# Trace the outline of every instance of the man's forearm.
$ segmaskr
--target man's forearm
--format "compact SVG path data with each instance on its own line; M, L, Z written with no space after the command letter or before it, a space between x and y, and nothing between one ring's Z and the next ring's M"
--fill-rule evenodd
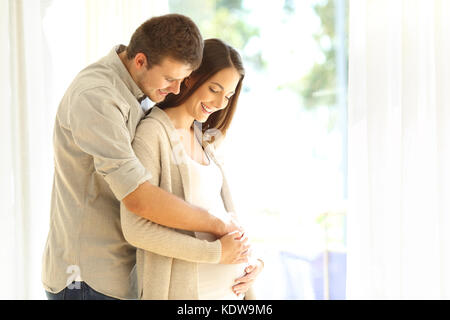
M212 233L218 236L224 235L228 230L225 222L219 218L211 214L207 211L203 209L190 204L174 195L166 191L147 182L139 186L136 190L123 199L124 204L128 210L155 223L169 227L185 230Z

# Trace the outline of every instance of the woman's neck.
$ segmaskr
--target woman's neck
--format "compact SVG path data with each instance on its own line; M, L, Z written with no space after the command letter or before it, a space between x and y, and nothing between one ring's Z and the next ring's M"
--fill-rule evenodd
M195 119L187 112L187 109L184 104L176 107L164 109L164 110L171 120L175 128L178 129L189 131L190 130Z
M193 125L195 118L190 115L187 111L187 106L181 105L177 107L164 109L164 110L172 122L174 126L177 131L182 143L185 150L191 159L200 163L207 166L208 162L206 155L203 151L202 147L200 143L195 137Z

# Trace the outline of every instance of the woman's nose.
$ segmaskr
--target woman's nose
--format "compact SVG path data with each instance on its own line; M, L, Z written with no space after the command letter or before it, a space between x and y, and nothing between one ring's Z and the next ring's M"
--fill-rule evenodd
M228 100L224 94L223 96L221 96L218 100L217 102L216 100L216 108L220 110L225 108L228 104Z

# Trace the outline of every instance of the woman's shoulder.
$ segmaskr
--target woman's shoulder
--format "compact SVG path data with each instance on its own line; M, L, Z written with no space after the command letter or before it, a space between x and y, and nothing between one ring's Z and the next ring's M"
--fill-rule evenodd
M163 145L164 145L167 139L167 135L164 127L158 120L148 116L141 120L136 129L136 132L133 140L132 145L135 151L143 149L147 149L158 150Z
M164 126L162 122L152 114L154 112L150 112L150 113L146 115L146 117L141 120L138 125L136 131L135 137L146 138L155 138L160 137L162 133L166 131Z

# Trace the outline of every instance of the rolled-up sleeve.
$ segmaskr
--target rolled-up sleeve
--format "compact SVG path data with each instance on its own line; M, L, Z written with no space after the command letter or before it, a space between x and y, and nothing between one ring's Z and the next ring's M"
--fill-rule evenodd
M75 142L81 150L93 157L96 172L104 177L117 199L121 200L134 190L145 181L150 179L150 174L136 157L131 145L131 136L126 124L128 116L124 105L120 106L114 101L112 92L107 87L84 91L74 98L69 115L70 128Z

